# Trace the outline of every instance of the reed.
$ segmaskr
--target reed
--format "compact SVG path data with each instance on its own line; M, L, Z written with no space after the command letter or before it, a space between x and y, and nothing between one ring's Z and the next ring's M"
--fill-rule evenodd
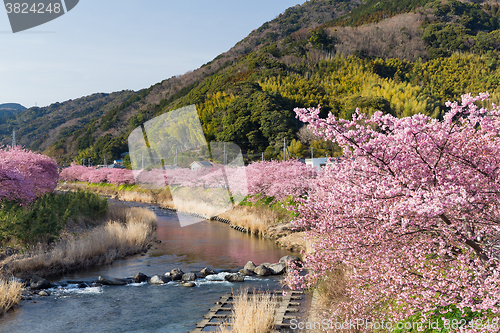
M233 320L231 323L226 323L220 327L220 332L223 333L233 332L231 333L266 333L273 332L273 327L275 308L275 302L273 302L273 296L268 293L258 294L254 294L253 297L247 294L247 290L242 290L234 299L233 312L232 310ZM232 326L232 330L227 329L230 324Z
M221 214L220 217L225 218L236 224L245 228L256 234L265 234L270 227L274 226L281 221L281 216L279 212L266 208L255 206L250 207L242 206L235 206L234 208Z
M155 213L143 208L110 207L110 214L114 219L104 224L76 235L68 233L63 235L61 239L49 248L40 246L27 255L10 257L7 262L10 274L23 277L35 274L42 276L58 275L65 272L101 264L110 264L116 259L144 251L151 245L155 238L156 217Z
M24 289L24 285L18 281L12 280L0 280L0 314L4 313L16 305L21 301L21 296Z

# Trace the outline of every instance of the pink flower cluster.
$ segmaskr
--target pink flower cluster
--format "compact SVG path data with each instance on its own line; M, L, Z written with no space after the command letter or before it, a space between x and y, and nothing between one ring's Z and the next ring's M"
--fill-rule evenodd
M494 105L491 109L480 108L474 103L488 99L487 93L474 98L469 94L462 97L462 103L446 103L450 108L442 122L421 114L400 119L377 112L371 118L357 112L351 120L338 119L331 115L326 119L319 118L319 109L296 109L297 117L326 139L335 140L344 148L344 159L326 170L324 175L313 182L311 192L299 208L300 218L294 222L296 226L310 230L307 236L315 246L307 256L306 267L310 272L302 277L296 269L289 274L288 283L294 287L308 287L314 285L327 273L337 268L346 268L348 272L347 296L351 301L340 304L352 318L383 319L404 319L418 311L426 312L453 304L461 309L486 310L500 314L500 108ZM377 313L377 307L385 310Z
M286 161L264 161L250 164L246 170L248 181L248 191L249 195L254 195L261 194L267 197L274 197L274 201L281 201L290 196L295 198L299 198L305 195L310 191L311 180L318 176L318 171L297 160L290 160Z
M48 192L52 192L56 188L58 177L58 168L56 163L49 157L26 150L19 147L7 147L0 149L0 201L5 200L11 200L16 201L22 204L27 204L36 198Z
M71 166L62 170L60 174L60 179L63 181L79 181L93 183L110 183L119 185L130 184L135 184L134 176L131 170L121 169L116 169L102 168L100 169L73 164Z

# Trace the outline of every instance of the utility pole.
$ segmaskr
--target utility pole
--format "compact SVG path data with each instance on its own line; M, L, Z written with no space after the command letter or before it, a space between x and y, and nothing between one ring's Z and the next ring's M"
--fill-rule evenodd
M284 162L286 159L286 136L284 139L284 144L283 157Z
M16 145L16 139L15 130L13 130L13 134L12 147L13 149Z
M224 141L224 150L223 154L224 152L223 160L223 164L225 165L227 164L226 151L226 144Z

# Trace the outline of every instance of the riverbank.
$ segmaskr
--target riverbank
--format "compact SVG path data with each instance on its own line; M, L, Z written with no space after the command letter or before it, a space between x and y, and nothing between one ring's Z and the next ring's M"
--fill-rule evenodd
M68 226L61 235L60 239L49 246L40 245L35 249L11 255L0 262L2 276L7 277L14 276L24 279L28 279L35 275L42 277L56 276L68 272L92 266L112 263L114 260L145 251L155 241L156 215L147 209L116 204L110 206L106 216L97 226L87 227L77 226Z
M293 230L289 213L283 209L272 209L263 205L253 205L251 206L237 206L217 216L223 219L235 229L272 239L281 247L293 252L307 251L308 245L303 239L304 233ZM205 202L199 202L192 199L192 195L186 197L190 200L182 200L183 194L183 189L175 189L177 196L175 205L169 190L163 189L147 189L134 185L127 185L117 186L113 184L91 184L80 182L66 182L58 184L57 190L64 191L86 190L118 200L154 204L166 209L206 217L207 219L214 218L214 209Z
M66 273L98 265L109 264L117 259L146 251L153 243L155 239L156 221L155 213L143 208L132 207L122 204L110 205L105 218L100 221L94 221L94 226L70 224L62 233L59 240L49 245L42 245L23 252L10 248L1 253L0 270L0 314L7 311L20 302L25 283L20 280L29 281L35 279L57 276Z

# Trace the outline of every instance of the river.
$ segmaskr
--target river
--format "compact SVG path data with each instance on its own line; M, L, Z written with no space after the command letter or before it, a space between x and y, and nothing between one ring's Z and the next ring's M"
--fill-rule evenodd
M220 297L224 293L242 288L257 289L280 289L280 277L251 277L241 284L205 279L197 281L197 286L193 288L182 287L178 282L170 282L164 285L132 284L125 286L107 286L78 289L76 285L50 290L51 295L47 297L33 296L32 300L23 301L22 306L10 311L0 318L0 332L12 333L39 332L151 332L184 333L194 329L196 325ZM273 263L291 252L278 248L273 241L245 234L235 230L220 222L206 221L181 228L177 219L177 214L166 210L154 209L158 217L158 238L162 244L156 244L147 254L133 256L123 260L115 261L112 265L95 267L87 270L69 274L50 282L60 282L70 280L93 281L100 275L107 275L120 278L131 277L140 271L149 276L168 272L174 268L180 268L185 272L198 271L205 267L216 269L233 269L244 265L250 260L258 264L266 262Z

